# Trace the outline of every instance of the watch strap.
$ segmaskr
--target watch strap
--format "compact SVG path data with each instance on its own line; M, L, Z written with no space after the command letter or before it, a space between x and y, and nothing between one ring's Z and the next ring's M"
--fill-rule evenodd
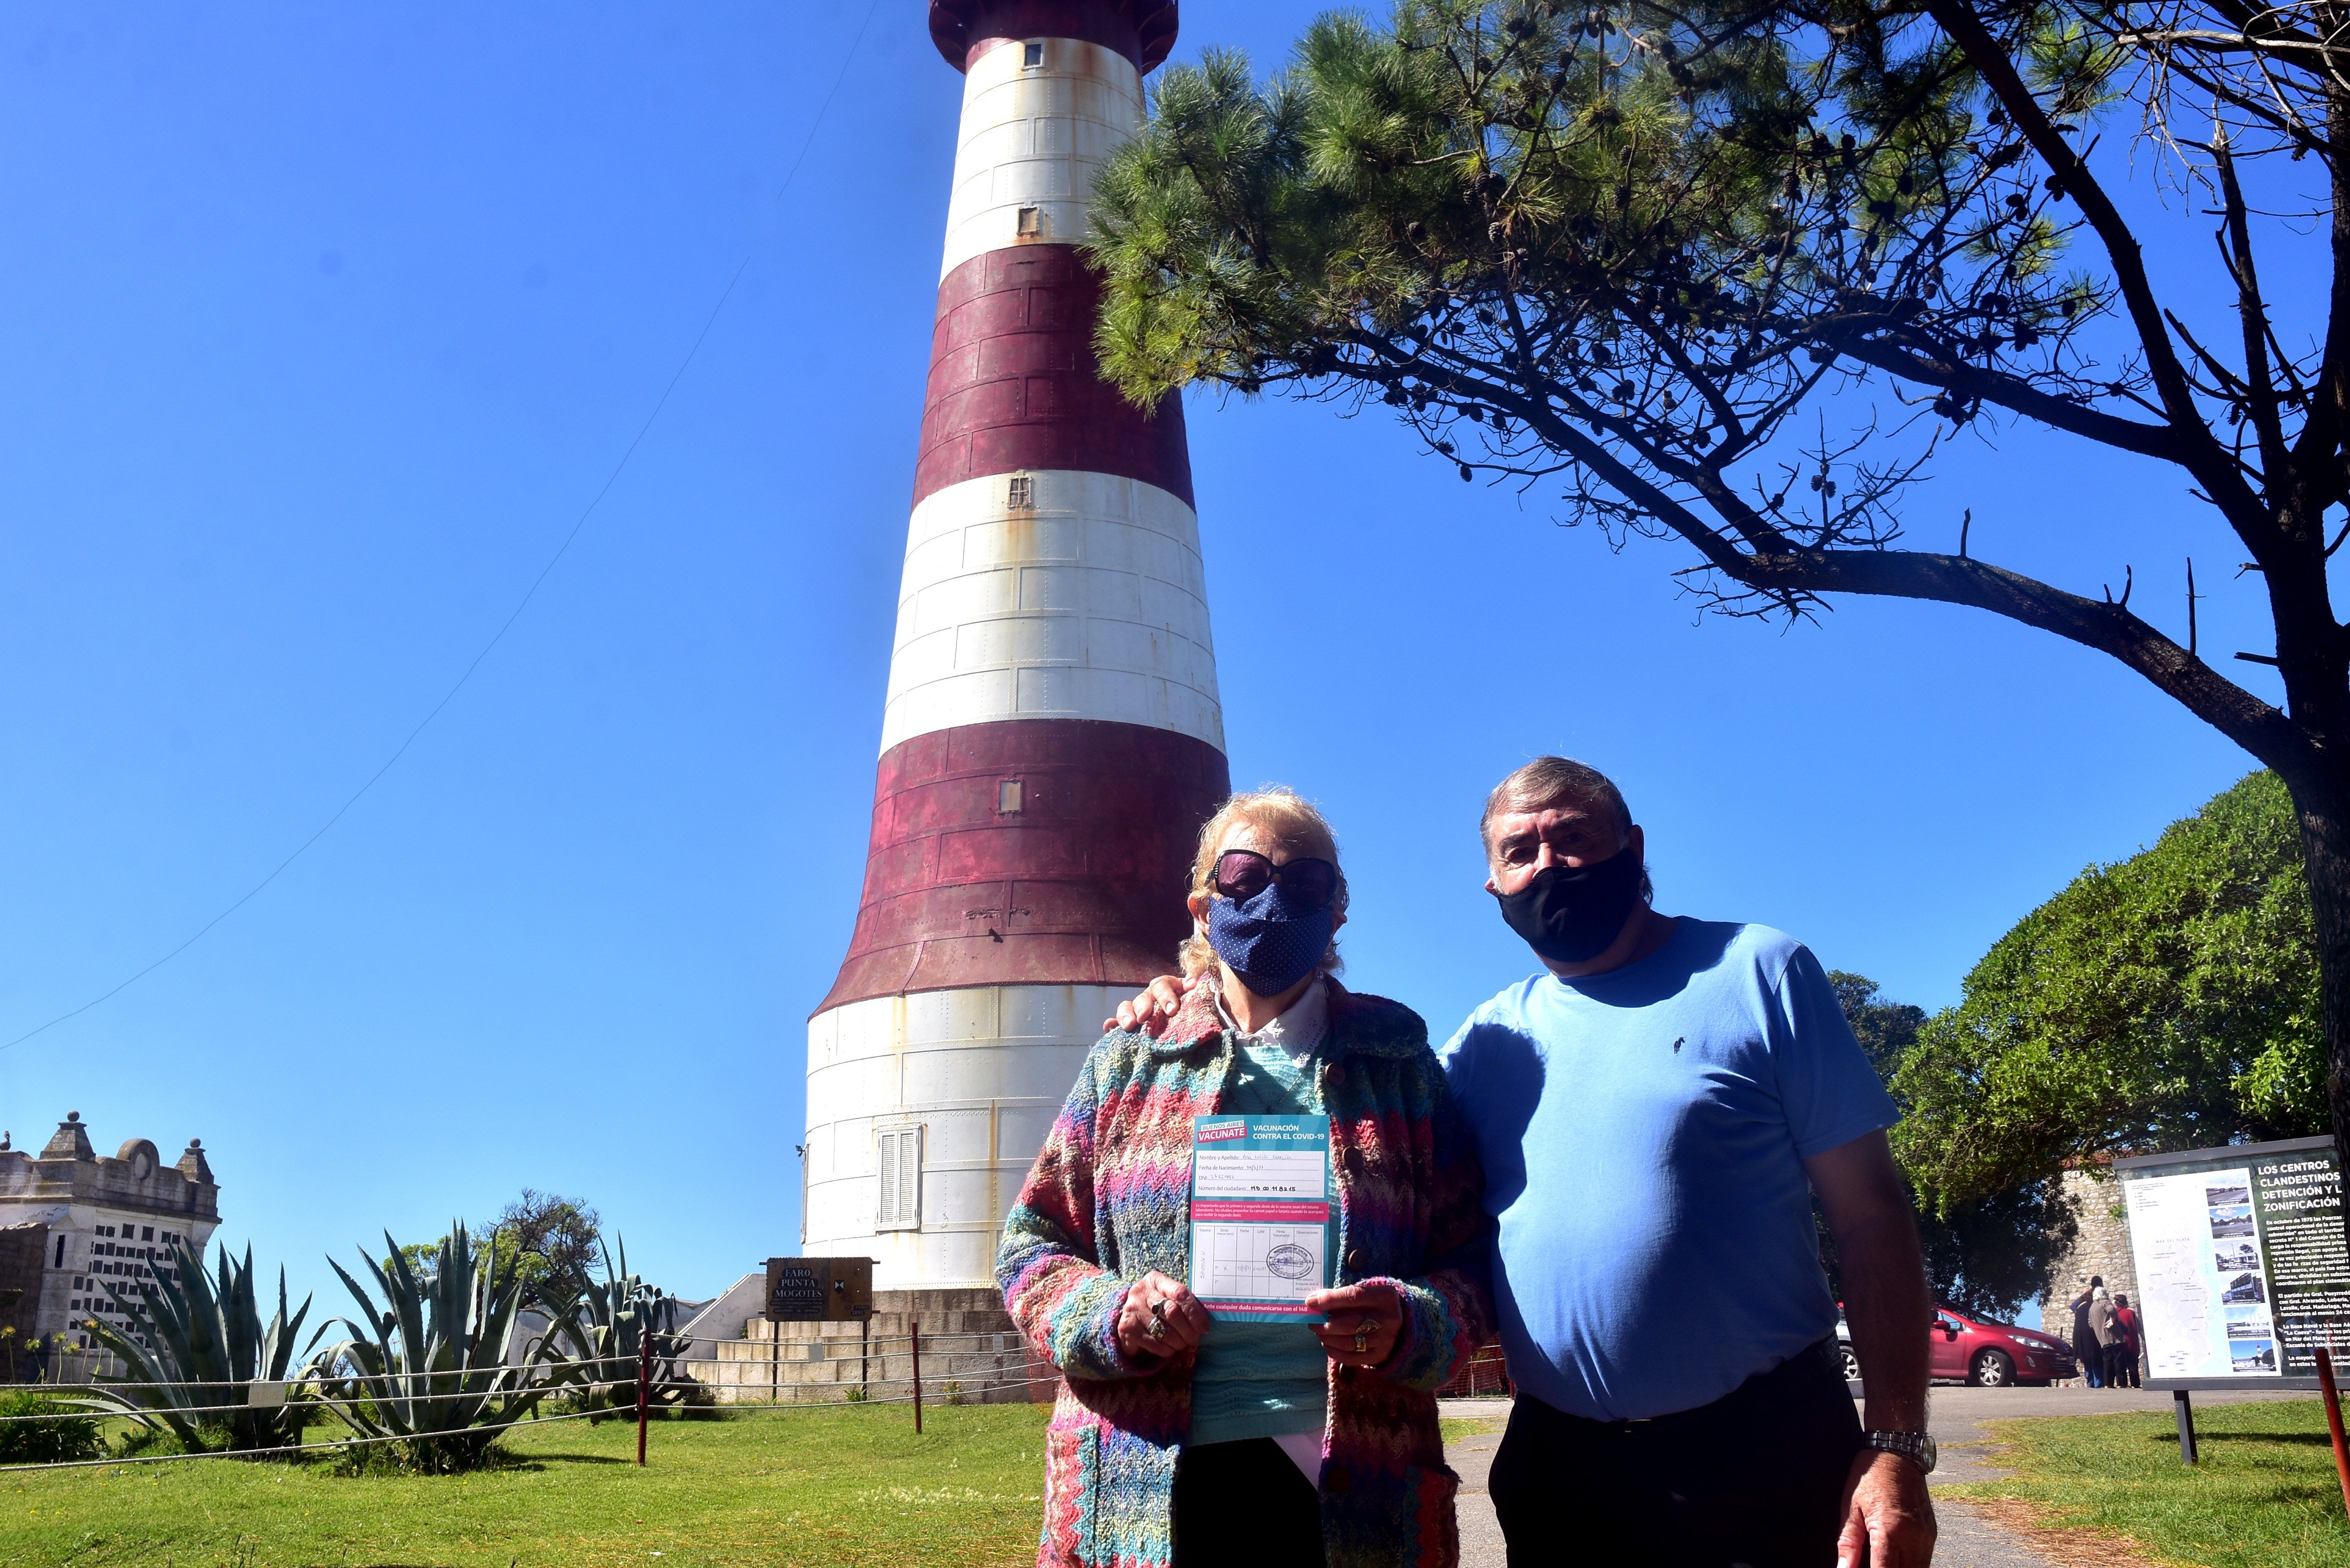
M1870 1430L1864 1433L1864 1446L1879 1451L1896 1454L1918 1464L1924 1472L1932 1473L1938 1459L1938 1447L1929 1434Z

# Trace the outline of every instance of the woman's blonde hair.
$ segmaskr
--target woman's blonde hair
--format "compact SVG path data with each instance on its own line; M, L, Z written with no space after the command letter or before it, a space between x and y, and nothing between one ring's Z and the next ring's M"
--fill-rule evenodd
M1227 798L1201 829L1189 889L1191 896L1211 895L1213 870L1225 833L1234 823L1244 822L1263 831L1294 854L1326 859L1335 867L1340 864L1335 835L1327 820L1315 805L1285 786L1269 785L1254 791L1236 793ZM1187 978L1218 973L1216 957L1204 933L1195 930L1180 949L1180 965ZM1334 939L1318 963L1319 973L1336 974L1344 966ZM1334 916L1344 915L1347 907L1349 888L1341 868L1331 907Z

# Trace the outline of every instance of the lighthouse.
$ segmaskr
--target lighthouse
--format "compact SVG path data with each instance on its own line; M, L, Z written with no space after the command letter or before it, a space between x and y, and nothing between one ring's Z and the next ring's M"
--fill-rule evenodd
M809 1024L802 1247L810 1254L871 1257L877 1289L922 1292L990 1286L997 1231L1104 1018L1141 981L1170 970L1191 923L1182 900L1198 828L1230 787L1182 410L1173 394L1146 412L1098 377L1091 342L1098 290L1080 252L1095 174L1144 121L1142 78L1173 47L1175 0L931 0L929 29L964 85L862 892L847 957Z

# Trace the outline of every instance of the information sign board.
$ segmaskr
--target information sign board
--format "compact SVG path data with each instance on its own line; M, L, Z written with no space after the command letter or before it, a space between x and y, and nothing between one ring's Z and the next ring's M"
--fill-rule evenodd
M2158 1387L2293 1382L2315 1376L2314 1346L2350 1347L2350 1248L2345 1248L2341 1172L2331 1138L2319 1137L2116 1159L2137 1277L2150 1386Z
M1328 1180L1329 1126L1327 1117L1292 1116L1221 1116L1194 1117L1190 1286L1214 1316L1222 1321L1318 1323L1326 1319L1306 1309L1304 1299L1328 1285L1333 1220Z
M775 1258L767 1260L764 1317L770 1322L855 1321L870 1315L872 1260L862 1258Z

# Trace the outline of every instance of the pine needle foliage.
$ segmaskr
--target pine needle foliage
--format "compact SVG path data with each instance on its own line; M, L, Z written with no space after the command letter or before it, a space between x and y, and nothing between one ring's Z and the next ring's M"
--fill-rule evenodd
M2059 270L2068 227L1958 50L1917 16L1856 6L1570 9L1546 0L1403 0L1383 29L1353 14L1328 15L1308 27L1285 71L1260 85L1242 55L1216 50L1159 82L1151 125L1099 177L1091 254L1107 279L1097 344L1105 370L1138 402L1192 382L1388 404L1462 475L1562 490L1567 521L1689 539L1712 566L1693 586L1731 613L1803 613L1820 587L1774 587L1747 556L1879 549L1898 538L1898 504L1941 433L1973 420L1981 399L1966 390L1929 389L1903 446L1875 428L1790 454L1799 411L1877 361L1913 369L1929 342L1961 381L1988 377L2035 403L2105 395L2110 376L2088 373L2074 335L2108 303L2095 283ZM2034 76L2054 87L2069 126L2102 106L2117 56L2053 17L2033 32Z
M1106 281L1096 347L1105 373L1137 400L1187 384L1388 408L1461 476L1556 499L1560 522L1680 545L1677 582L1708 611L1797 621L1850 593L1982 609L2112 657L2258 759L2289 792L2317 991L2290 967L2272 985L2204 968L2173 1019L2117 992L2139 970L2085 982L2071 1012L2043 993L2046 1062L2003 1056L1985 1092L2016 1080L2002 1116L1951 1127L1950 1191L2006 1191L2070 1152L2126 1143L2312 1128L2318 1084L2350 1159L2350 620L2333 607L2332 564L2350 527L2350 31L2333 0L2246 7L2209 0L1398 0L1383 24L1338 14L1315 22L1269 80L1229 53L1163 75L1149 127L1098 178L1091 253ZM1941 442L2019 423L2172 492L2205 540L2203 579L2129 507L2040 514L2028 487L2004 498L1991 536L2013 545L2055 529L2092 531L2112 554L2104 582L2064 587L1985 556L1975 511L1930 472ZM2197 613L2219 579L2265 608L2274 648L2204 654ZM2185 589L2132 597L2140 564ZM1918 501L1941 494L1930 541L1912 536ZM2177 245L2171 223L2207 224L2210 247ZM2132 1020L2131 1044L2096 1019Z

